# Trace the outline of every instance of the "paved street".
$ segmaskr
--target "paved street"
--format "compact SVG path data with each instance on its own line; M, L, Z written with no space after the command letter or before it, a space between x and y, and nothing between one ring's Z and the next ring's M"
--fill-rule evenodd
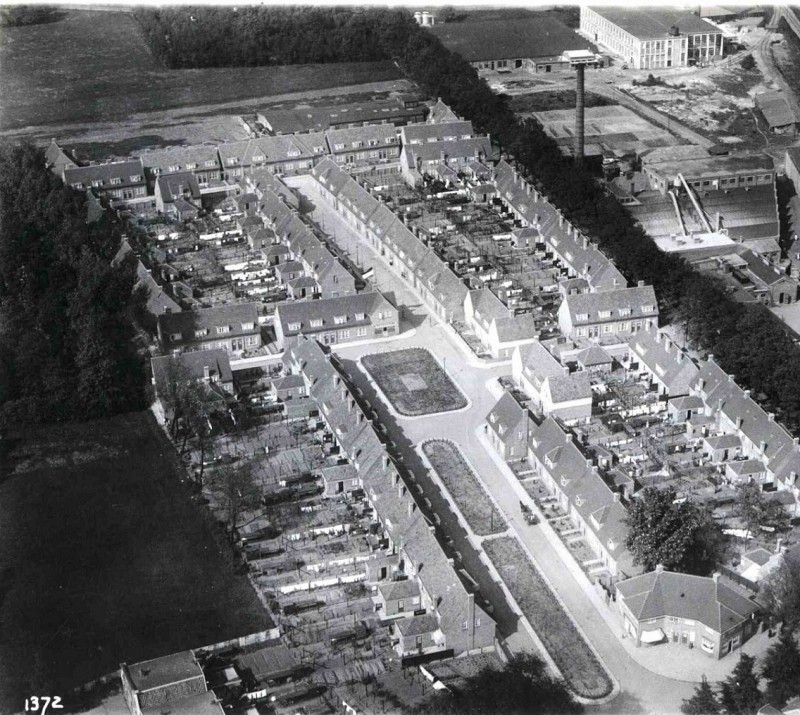
M417 306L412 310L416 331L407 341L350 346L336 350L345 368L370 401L402 457L441 520L441 530L461 556L463 566L479 584L481 593L494 607L500 633L508 637L511 649L534 650L533 641L505 603L502 591L479 558L478 552L439 489L427 473L414 446L427 439L442 438L456 442L477 471L487 489L505 513L511 527L531 554L622 689L622 693L609 704L590 707L593 712L624 713L673 713L679 710L681 700L692 695L694 684L655 674L634 659L610 625L599 614L590 596L591 586L580 583L559 554L546 525L528 526L519 515L519 486L484 447L479 436L486 416L496 399L486 386L511 369L508 364L488 367L478 364L472 355L466 355L445 327L429 320L420 320L425 313L416 295L385 267L369 246L361 243L358 257L364 265L374 265L378 284L383 291L394 291L400 302ZM395 414L379 398L366 373L358 365L357 360L365 354L416 346L429 348L446 367L446 371L472 402L470 407L455 414L441 414L408 419ZM346 223L308 187L313 185L307 176L290 179L290 184L301 190L314 205L313 218L348 251L354 252L356 240ZM657 659L661 665L670 660L683 661L690 652L681 650L665 650ZM700 676L693 665L693 681Z

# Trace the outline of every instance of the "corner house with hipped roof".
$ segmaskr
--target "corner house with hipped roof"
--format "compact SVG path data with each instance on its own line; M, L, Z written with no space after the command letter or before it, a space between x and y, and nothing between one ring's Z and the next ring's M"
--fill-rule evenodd
M691 648L698 648L709 657L720 658L738 648L756 632L758 625L756 617L758 605L732 586L722 582L717 574L710 578L666 571L659 565L655 571L617 583L617 605L623 620L625 632L634 639L637 645L661 643L667 640Z

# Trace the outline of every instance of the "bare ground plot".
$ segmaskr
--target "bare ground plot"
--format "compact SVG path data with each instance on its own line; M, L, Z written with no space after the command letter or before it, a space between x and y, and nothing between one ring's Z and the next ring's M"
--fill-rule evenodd
M478 477L464 458L459 448L453 443L442 440L429 440L422 445L422 450L475 534L482 536L504 532L508 528L505 520L481 485Z
M20 129L34 125L121 120L137 113L176 107L215 104L331 87L398 79L401 73L391 62L188 70L167 70L151 55L140 34L138 24L129 13L68 10L60 21L41 25L0 28L0 129ZM152 130L144 134L158 135L162 132Z
M368 355L362 358L361 363L397 412L406 416L417 416L462 409L469 403L460 390L444 371L428 350L420 348L413 348L396 351Z
M588 698L601 698L611 692L612 684L605 670L540 574L534 566L517 540L509 537L500 537L483 542L483 547L511 593L552 657L568 684L576 694Z
M122 661L132 662L225 640L269 628L273 622L262 609L247 579L236 571L232 555L206 510L192 503L187 487L181 482L173 448L148 411L79 425L53 426L0 440L0 524L0 713L22 710L22 697L36 692L65 695L69 688L115 670Z

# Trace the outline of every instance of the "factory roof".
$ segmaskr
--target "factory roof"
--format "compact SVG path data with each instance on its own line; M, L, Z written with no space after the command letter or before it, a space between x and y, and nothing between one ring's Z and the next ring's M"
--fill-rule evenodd
M673 27L677 28L680 34L694 34L699 33L722 34L722 30L688 11L677 8L662 7L656 8L639 8L631 6L626 7L592 7L591 9L624 31L639 39L665 38L671 36Z
M598 51L591 43L557 20L543 16L526 19L507 19L472 22L449 23L434 26L429 29L450 50L456 52L469 62L515 58L533 58L559 56L567 50L581 50Z

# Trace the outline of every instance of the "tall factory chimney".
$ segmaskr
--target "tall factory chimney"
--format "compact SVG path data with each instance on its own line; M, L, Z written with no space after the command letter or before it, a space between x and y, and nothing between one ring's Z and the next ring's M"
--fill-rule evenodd
M574 142L574 162L581 165L584 155L584 119L585 97L585 64L576 64L575 67L577 75L576 98L575 133Z

